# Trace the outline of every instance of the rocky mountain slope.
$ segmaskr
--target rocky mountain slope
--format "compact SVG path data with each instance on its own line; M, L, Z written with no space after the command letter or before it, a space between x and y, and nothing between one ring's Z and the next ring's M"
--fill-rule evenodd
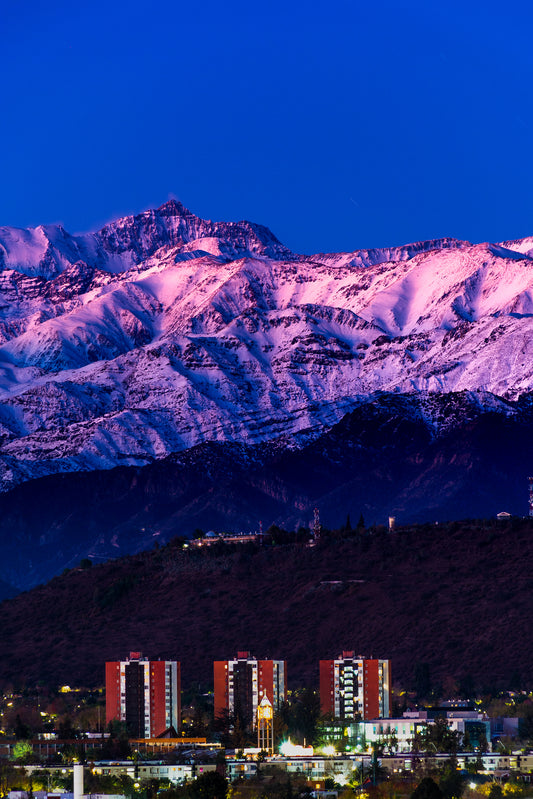
M4 580L22 586L24 573L39 581L73 558L97 549L102 557L146 545L146 537L133 535L134 519L152 534L189 531L197 519L204 526L256 526L258 517L295 524L307 520L316 502L326 511L340 499L353 513L458 515L480 507L487 494L480 476L471 481L473 463L513 462L497 485L524 480L530 465L533 317L533 240L478 245L447 239L384 249L306 256L291 253L267 228L247 222L219 223L202 220L173 200L158 209L116 221L95 233L73 236L57 225L27 230L0 228L0 484L8 512L3 515ZM84 486L123 485L123 468L131 466L130 508L150 505L131 486L145 483L138 470L167 463L178 484L170 493L179 509L135 515L125 502L121 518L109 508L95 532L96 508ZM61 503L60 477L87 510L69 544L56 531L70 529L65 492ZM58 498L56 520L37 512L47 491ZM371 461L374 482L356 487L350 469L363 471ZM328 434L339 423L346 436L331 455ZM454 510L458 487L465 485L462 505ZM319 475L336 475L337 489ZM230 492L231 502L220 497L220 485ZM517 490L511 503L522 513ZM206 450L214 460L205 474ZM43 549L31 560L35 540ZM27 482L24 504L16 498ZM395 488L383 493L382 478ZM29 562L49 565L36 571ZM485 442L472 430L484 429ZM410 429L414 438L396 434Z
M210 223L198 218L173 201L156 210L114 222L95 234L71 237L60 227L0 231L1 272L0 277L0 473L4 490L22 481L48 474L77 470L109 469L119 464L141 465L207 441L236 441L253 444L280 439L288 446L314 438L375 392L443 392L480 390L511 399L531 389L533 368L531 358L533 264L528 240L502 245L477 245L445 240L385 250L305 257L292 255L267 229L248 223Z

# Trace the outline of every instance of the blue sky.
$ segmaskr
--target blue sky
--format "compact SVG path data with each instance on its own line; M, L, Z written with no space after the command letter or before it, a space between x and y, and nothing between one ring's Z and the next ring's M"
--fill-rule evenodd
M308 3L272 0L262 6L237 0L198 3L115 1L83 3L3 0L1 20L0 83L0 225L27 226L61 221L70 232L92 230L115 217L159 205L173 196L204 218L234 220L245 218L268 225L283 242L298 252L350 250L445 236L481 241L533 236L533 52L529 40L533 11L529 4L446 0L436 5L425 0Z

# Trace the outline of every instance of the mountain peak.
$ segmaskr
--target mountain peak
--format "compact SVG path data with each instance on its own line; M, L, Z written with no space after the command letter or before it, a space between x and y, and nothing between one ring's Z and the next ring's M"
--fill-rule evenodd
M403 247L310 257L293 255L266 227L250 222L205 221L173 198L158 208L114 221L96 232L74 237L61 229L22 231L0 227L0 475L6 487L36 476L62 471L111 468L118 463L137 465L213 440L259 444L281 438L297 442L333 426L364 397L379 391L446 393L481 390L512 399L533 390L533 365L529 356L533 325L533 271L527 242L516 245L471 245L450 239L416 243Z
M108 223L96 232L72 236L61 226L40 226L26 231L8 227L0 228L0 267L30 276L52 280L78 261L83 261L92 268L112 274L124 273L151 257L162 248L175 248L180 251L199 239L214 239L218 241L217 250L224 253L226 258L233 260L251 255L278 259L289 259L294 257L291 251L280 242L268 228L251 222L215 222L201 218L190 211L174 197L155 209L148 209L138 214L125 216Z
M181 217L190 216L195 216L181 202L173 198L172 198L157 208L157 212L160 216L167 217L173 217L177 216Z

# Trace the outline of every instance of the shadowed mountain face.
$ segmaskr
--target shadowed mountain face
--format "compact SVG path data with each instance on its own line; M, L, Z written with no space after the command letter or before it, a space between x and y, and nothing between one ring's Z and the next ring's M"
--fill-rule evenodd
M206 444L142 468L121 467L107 472L76 473L53 476L23 484L0 498L0 536L3 543L0 578L24 588L43 581L87 556L97 562L164 543L176 535L190 536L195 529L255 531L274 522L291 531L311 524L315 507L319 507L323 526L336 529L345 523L348 514L354 525L362 513L367 523L386 523L390 514L400 523L494 516L502 510L524 516L527 512L527 471L533 440L533 422L528 398L488 410L467 394L424 397L384 395L360 406L329 431L302 449L288 450L280 447Z
M533 240L476 245L449 239L341 254L294 255L261 224L204 221L173 200L158 209L115 221L97 232L74 237L57 225L28 230L0 229L0 578L20 588L40 582L86 555L106 559L196 528L256 529L274 521L292 528L309 523L316 506L328 526L338 526L348 514L382 522L390 515L406 520L492 514L505 509L523 514L530 462L533 318Z
M182 550L178 542L92 568L74 570L0 605L3 652L0 664L0 683L18 686L37 683L103 685L105 661L123 658L133 648L152 658L176 658L182 662L183 687L212 684L212 661L234 656L238 650L249 649L257 656L287 659L289 686L318 685L318 659L336 657L342 649L392 659L393 681L405 688L413 685L417 664L428 664L431 682L450 686L468 683L485 692L519 683L531 689L532 639L530 633L533 542L533 524L529 519L502 523L495 520L488 523L467 522L398 529L397 533L351 531L340 537L324 536L314 548L294 544L271 546L217 544L212 548Z

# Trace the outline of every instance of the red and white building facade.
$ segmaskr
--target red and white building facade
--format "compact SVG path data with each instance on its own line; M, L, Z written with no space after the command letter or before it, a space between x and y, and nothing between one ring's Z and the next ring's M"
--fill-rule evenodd
M344 651L336 660L320 660L320 691L321 709L323 714L330 714L337 719L356 719L360 715L363 720L386 718L391 717L391 673L390 660L356 657L354 651Z
M151 661L144 659L140 652L131 652L127 661L106 662L106 723L116 720L125 722L131 737L146 738L156 738L172 726L177 733L180 726L180 663L175 661Z
M256 728L257 711L263 696L267 696L275 712L286 698L286 662L279 660L258 660L247 651L240 651L235 659L227 661L214 661L214 705L215 719L227 712L231 716L238 715L247 728L252 729Z

